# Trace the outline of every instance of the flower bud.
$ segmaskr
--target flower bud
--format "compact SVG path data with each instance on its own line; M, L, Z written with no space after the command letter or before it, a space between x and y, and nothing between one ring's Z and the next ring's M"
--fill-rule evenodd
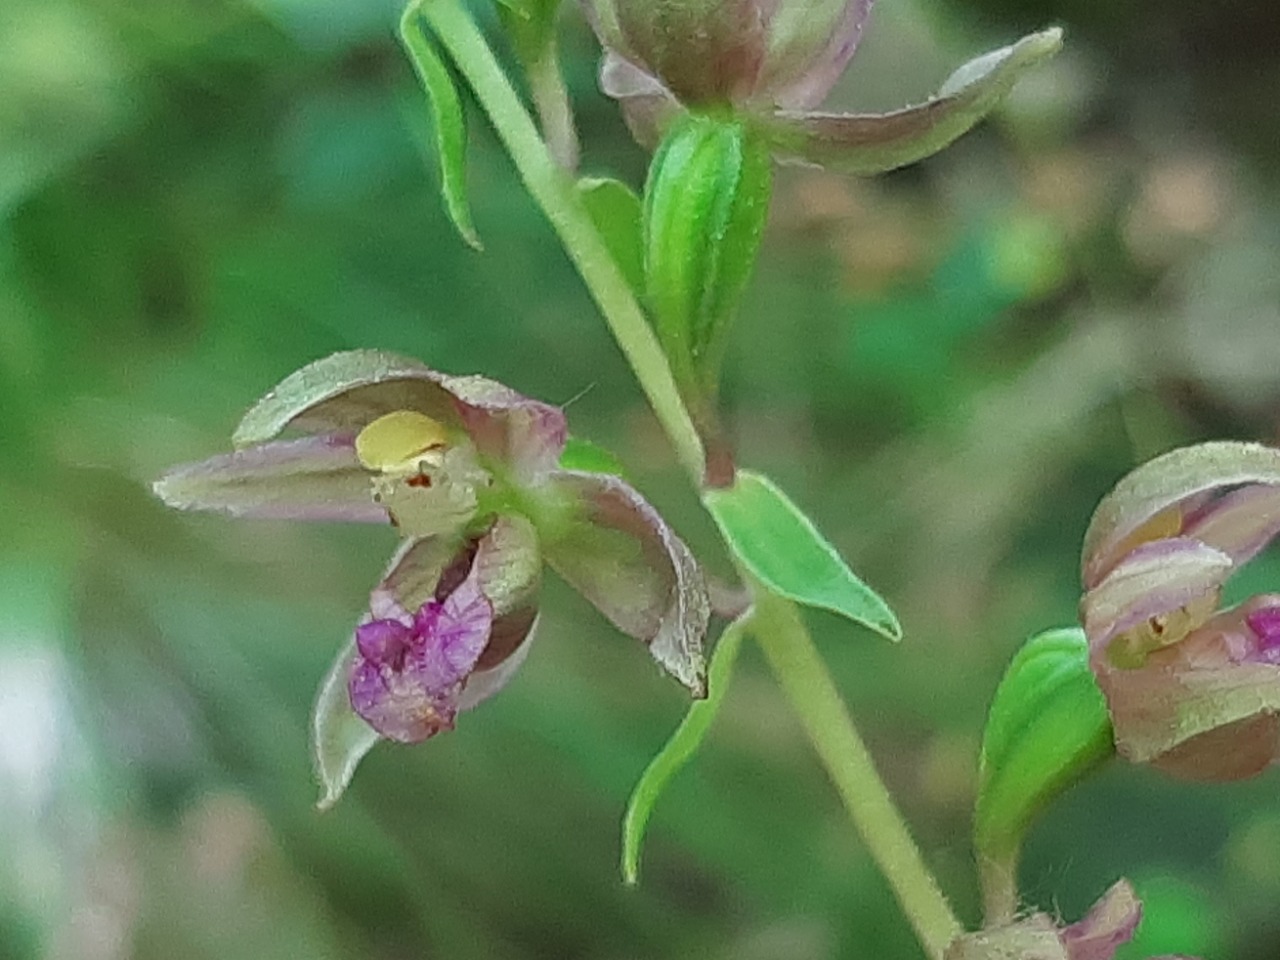
M658 78L683 102L693 105L753 99L776 100L791 105L821 98L850 57L871 6L871 0L689 0L673 3L664 0L581 0L586 14L604 44Z
M1120 754L1190 780L1221 781L1251 777L1280 759L1280 594L1262 594L1232 608L1218 609L1225 583L1280 533L1280 449L1227 440L1171 451L1135 469L1099 504L1085 538L1082 569L1085 592L1081 602L1082 623L1090 645L1090 665L1107 700Z
M694 408L705 410L712 406L729 322L747 284L756 259L771 192L771 169L767 148L742 120L690 115L671 129L655 154L646 185L643 230L647 297L655 326L680 387Z

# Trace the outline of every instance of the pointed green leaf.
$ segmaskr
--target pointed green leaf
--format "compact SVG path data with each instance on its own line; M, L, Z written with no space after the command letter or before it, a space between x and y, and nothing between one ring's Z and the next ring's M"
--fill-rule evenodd
M1015 857L1027 828L1042 808L1114 753L1112 729L1104 698L1088 666L1088 644L1083 631L1075 627L1047 631L1031 638L1014 657L998 687L991 706L983 741L975 816L975 844L980 856L1000 862Z
M798 603L836 612L893 640L901 639L902 629L889 605L852 572L832 545L790 499L766 477L749 471L739 471L733 487L706 491L703 499L735 557L750 573L775 592Z
M750 615L750 610L724 630L715 648L709 668L707 699L694 701L680 725L645 770L632 793L624 816L621 867L624 880L628 885L635 885L638 881L641 846L650 815L659 797L670 781L692 758L700 746L723 701Z
M602 473L625 477L625 471L621 463L613 453L600 446L576 436L569 436L559 461L560 469L596 473Z
M361 759L380 739L378 734L354 712L350 703L347 684L349 669L355 655L355 636L340 651L321 685L313 711L311 729L313 764L322 789L317 805L320 810L326 810L336 804L350 782Z
M400 20L400 37L428 98L433 116L442 184L442 192L447 212L464 241L476 250L483 248L475 230L466 193L465 177L466 129L461 100L451 74L434 41L428 34L420 17L418 3L410 3Z
M644 291L644 270L640 199L627 185L615 179L586 177L577 182L578 192L595 226L632 289L639 297Z

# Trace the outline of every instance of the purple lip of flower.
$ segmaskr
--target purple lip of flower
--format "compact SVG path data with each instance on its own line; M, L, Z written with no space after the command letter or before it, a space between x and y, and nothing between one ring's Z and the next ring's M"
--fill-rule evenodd
M1276 602L1252 611L1246 617L1246 625L1257 636L1259 658L1267 662L1280 663L1280 597Z
M458 709L458 697L489 642L493 623L493 607L477 585L474 573L442 600L428 600L412 618L371 620L357 628L356 639L358 654L347 685L353 709L377 732L390 739L408 743L418 742L453 727Z

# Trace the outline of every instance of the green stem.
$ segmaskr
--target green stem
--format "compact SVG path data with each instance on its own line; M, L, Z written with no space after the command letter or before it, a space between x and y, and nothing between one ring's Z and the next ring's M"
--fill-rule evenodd
M941 960L949 945L963 930L925 863L856 729L796 607L787 600L758 589L755 634L777 678L841 796L851 818L932 960Z
M705 457L700 439L680 396L665 356L630 287L577 194L575 182L553 159L530 117L477 26L458 0L429 0L421 5L421 11L471 88L510 155L528 191L551 222L633 370L651 406L696 486L702 486Z
M575 170L578 162L579 146L567 89L560 71L554 43L538 58L529 62L527 70L530 93L541 122L541 126L548 149L560 166L569 171Z
M554 160L484 38L458 0L427 0L422 6L423 14L469 85L512 158L527 189L548 217L591 293L695 486L704 484L705 459L701 440L681 399L667 361L639 304L578 196L574 181ZM924 862L880 778L793 604L757 586L757 636L779 680L837 788L854 823L888 881L932 960L941 960L947 946L962 930Z
M979 854L979 876L984 908L984 925L990 927L1003 925L1015 919L1018 904L1017 875L1018 856L1016 852L1002 858L993 858Z

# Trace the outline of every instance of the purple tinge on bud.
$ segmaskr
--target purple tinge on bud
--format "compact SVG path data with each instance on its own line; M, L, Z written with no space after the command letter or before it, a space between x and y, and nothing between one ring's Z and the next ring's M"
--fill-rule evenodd
M1081 920L1067 926L1059 934L1071 960L1110 960L1118 948L1133 938L1142 917L1142 906L1131 884L1123 879L1112 886Z
M651 76L672 97L688 105L724 102L798 108L810 107L823 98L840 75L857 45L874 0L686 0L680 4L659 0L581 0L587 17L605 48Z
M453 726L462 689L489 641L493 620L493 606L480 590L475 570L442 600L427 600L412 618L371 620L356 629L358 656L351 673L348 687L353 709L382 736L402 742L419 742Z
M945 955L946 960L1113 960L1119 948L1133 939L1142 917L1142 906L1130 882L1122 879L1113 885L1080 921L1061 927L1046 913L1034 913L1010 923L974 933L963 934L950 945ZM1168 955L1151 960L1194 960L1189 957Z
M605 51L600 80L603 92L619 101L630 128L642 144L652 147L683 109L722 111L727 106L740 116L749 116L776 160L822 166L856 174L872 174L912 163L944 148L997 106L1022 74L1054 54L1061 45L1061 30L1049 29L970 61L953 74L935 96L922 103L885 114L826 113L815 110L836 83L857 48L873 6L871 0L603 0L579 0Z

